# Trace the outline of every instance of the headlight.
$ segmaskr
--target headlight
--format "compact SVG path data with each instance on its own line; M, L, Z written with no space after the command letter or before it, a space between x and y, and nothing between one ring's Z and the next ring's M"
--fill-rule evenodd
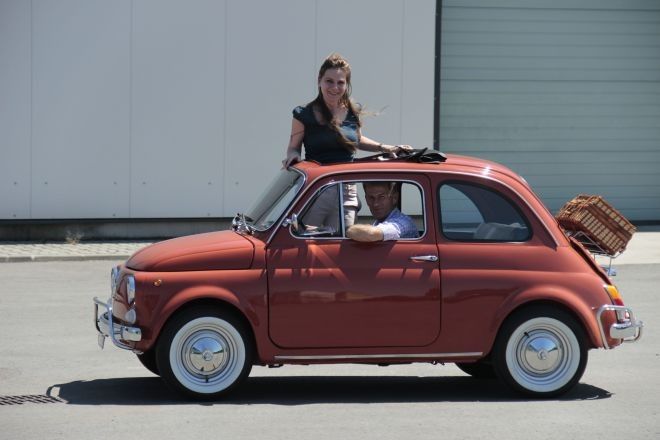
M111 296L113 296L117 292L118 284L119 271L118 267L113 267L111 271Z
M133 303L135 298L135 290L136 292L135 281L134 276L130 275L127 278L127 295L128 303L129 305Z

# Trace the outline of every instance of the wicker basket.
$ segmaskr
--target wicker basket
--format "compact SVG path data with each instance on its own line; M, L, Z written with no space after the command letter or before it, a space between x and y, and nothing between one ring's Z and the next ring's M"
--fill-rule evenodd
M604 200L601 196L580 194L562 207L557 216L560 225L569 232L576 233L580 232L586 235L603 250L605 254L613 256L623 252L636 229L623 215Z

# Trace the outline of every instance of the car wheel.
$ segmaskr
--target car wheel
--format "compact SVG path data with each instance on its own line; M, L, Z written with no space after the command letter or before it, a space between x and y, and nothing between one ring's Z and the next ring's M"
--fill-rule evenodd
M192 397L207 399L215 398L227 393L248 376L252 365L252 342L242 322L232 314L219 310L208 310L208 308L198 308L189 310L175 317L165 326L157 347L157 363L163 379L174 388Z
M533 307L514 315L506 321L497 337L493 354L493 363L498 377L516 391L537 397L552 397L563 394L577 384L586 367L588 354L585 334L581 326L570 314L558 309L543 307Z
M496 375L493 366L490 362L482 361L476 361L478 362L466 363L456 363L456 366L461 370L471 376L478 379L492 379L496 378Z
M154 374L160 376L156 361L156 354L154 348L141 354L137 354L137 357L144 367Z

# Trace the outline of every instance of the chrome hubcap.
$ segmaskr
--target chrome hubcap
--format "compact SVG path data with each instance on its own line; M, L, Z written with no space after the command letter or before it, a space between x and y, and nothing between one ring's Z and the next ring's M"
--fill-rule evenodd
M192 366L202 374L208 374L219 368L225 362L226 356L226 349L223 345L220 340L208 337L204 337L194 342L191 348L189 356Z
M186 342L183 348L183 358L186 369L192 374L202 376L210 376L216 374L224 369L230 359L231 355L227 342L223 336L217 333L209 331L204 331L192 335Z
M523 360L530 372L534 372L538 374L546 373L555 369L562 357L562 351L557 340L550 335L542 332L540 335L529 335L527 339L522 344L522 356Z

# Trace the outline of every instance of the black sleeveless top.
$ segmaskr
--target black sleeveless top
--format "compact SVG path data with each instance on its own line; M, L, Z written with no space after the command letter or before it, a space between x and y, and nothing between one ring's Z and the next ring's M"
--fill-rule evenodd
M305 106L298 106L293 111L293 117L302 123L305 128L305 132L303 142L305 149L305 160L313 160L323 164L327 164L341 162L352 162L354 157L355 153L349 150L338 134L334 131L326 124L321 124L317 121L312 108L312 103ZM358 132L359 126L357 116L349 109L345 118L340 125L340 129L345 139L357 148L358 140Z

